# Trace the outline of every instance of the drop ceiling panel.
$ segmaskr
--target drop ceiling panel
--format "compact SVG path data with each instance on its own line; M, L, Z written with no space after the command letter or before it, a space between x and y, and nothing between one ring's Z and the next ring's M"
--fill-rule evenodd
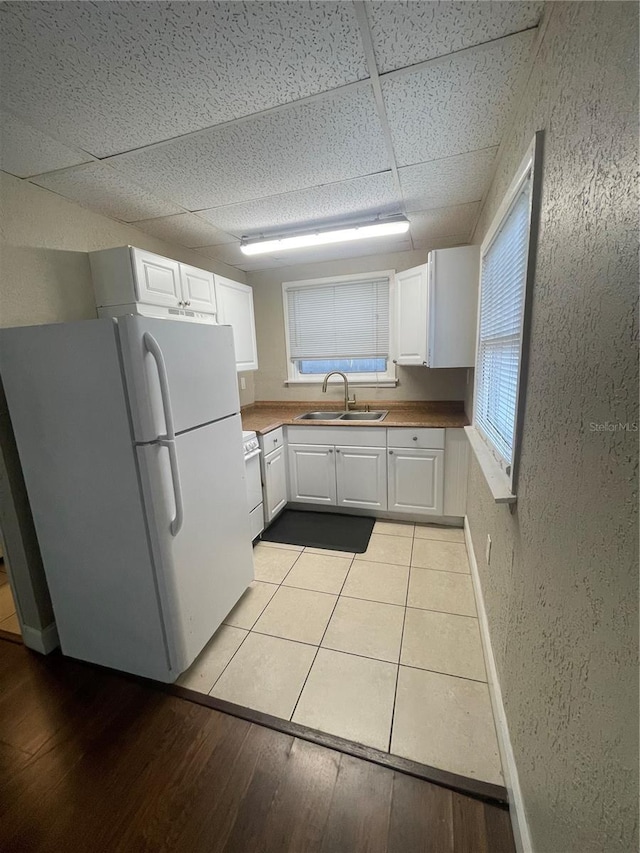
M206 245L210 246L232 242L237 238L225 233L192 213L181 213L181 214L138 221L132 223L136 227L154 236L192 248Z
M514 105L524 67L529 58L535 31L529 31L428 64L413 72L401 72L382 79L383 94L398 165L402 166L450 156L499 144Z
M169 197L190 210L201 210L356 177L389 169L389 163L370 85L364 84L230 125L211 129L161 145L121 155L109 161L113 166L152 191Z
M139 147L292 101L367 77L366 65L352 4L340 2L162 2L34 2L4 4L0 32L3 48L0 70L4 103L35 126L101 157Z
M488 188L497 147L493 147L448 158L401 168L399 174L406 211L421 211L480 200Z
M301 228L341 221L372 218L378 214L400 213L398 194L391 173L385 172L344 182L320 186L234 205L199 211L200 215L221 229L243 237L272 232L285 228Z
M198 247L195 251L211 259L221 261L244 271L249 271L276 268L283 265L281 261L266 256L262 258L258 259L242 255L239 250L239 244L237 241L234 249L221 252L221 245L206 247Z
M179 207L155 197L146 191L132 184L131 180L120 174L104 163L91 163L86 165L47 174L32 179L33 183L57 193L109 217L127 222L158 216L164 216L181 211Z
M429 246L434 240L455 235L465 235L469 239L480 208L480 202L476 202L469 204L465 204L409 214L411 224L410 231L414 248L423 248Z
M543 8L543 2L487 2L475 0L464 2L440 2L396 0L392 2L371 2L366 5L378 69L381 73L413 64L499 38L538 25Z
M8 112L0 109L0 166L1 170L22 178L87 162L92 159L88 154L64 145L23 122Z
M420 246L416 248L422 251L431 251L437 249L449 248L466 245L470 244L469 236L465 233L460 235L453 235L448 237L434 238Z

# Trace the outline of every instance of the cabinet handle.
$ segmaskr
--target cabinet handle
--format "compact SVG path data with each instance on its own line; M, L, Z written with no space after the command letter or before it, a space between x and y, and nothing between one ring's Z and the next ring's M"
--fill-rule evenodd
M187 306L187 307L191 305L191 301L190 300L185 302L185 306Z
M339 453L340 451L340 450L338 447L336 450L336 453Z
M274 438L274 444L277 444L278 443L278 439L276 438Z
M393 450L389 450L389 455L393 455Z
M413 441L417 441L418 439L418 437L417 436L413 436Z
M427 362L425 361L422 362L423 366L427 366Z
M184 304L182 300L179 300L178 303L179 306L182 307L183 307Z
M334 452L333 449L329 449L329 453L333 453Z
M396 364L398 363L396 359L393 359L393 363Z
M267 463L267 467L270 467L272 463L273 460L269 460Z

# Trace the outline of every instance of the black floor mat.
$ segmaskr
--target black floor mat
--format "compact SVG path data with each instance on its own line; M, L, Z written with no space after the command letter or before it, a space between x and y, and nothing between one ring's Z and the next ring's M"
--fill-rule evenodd
M362 554L366 551L375 521L372 517L353 516L309 511L285 510L263 534L262 539L270 542L328 549Z

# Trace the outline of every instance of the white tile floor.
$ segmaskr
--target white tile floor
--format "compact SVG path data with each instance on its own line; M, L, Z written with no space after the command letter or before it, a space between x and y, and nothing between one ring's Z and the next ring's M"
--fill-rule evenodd
M446 770L493 783L504 784L487 684L473 590L462 530L377 521L366 553L355 554L261 542L254 550L256 579L179 684L210 695Z

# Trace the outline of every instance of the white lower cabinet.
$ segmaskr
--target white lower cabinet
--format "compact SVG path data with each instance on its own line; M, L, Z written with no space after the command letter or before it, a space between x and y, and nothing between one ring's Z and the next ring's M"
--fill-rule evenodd
M264 505L265 523L269 524L287 503L287 487L286 466L285 447L280 447L264 457Z
M288 426L287 431L289 500L293 502L396 513L405 515L442 516L463 516L466 493L467 465L466 437L461 429L395 427L386 429L342 427ZM273 447L280 440L274 432ZM445 481L445 457L448 468Z
M288 444L290 501L326 505L336 505L335 455L333 446Z
M364 448L341 446L335 448L336 483L337 487L337 506L356 507L370 509L387 510L387 481L386 450L382 448Z
M388 511L408 512L439 516L443 514L444 496L444 449L396 448L389 448L387 457L388 463Z

